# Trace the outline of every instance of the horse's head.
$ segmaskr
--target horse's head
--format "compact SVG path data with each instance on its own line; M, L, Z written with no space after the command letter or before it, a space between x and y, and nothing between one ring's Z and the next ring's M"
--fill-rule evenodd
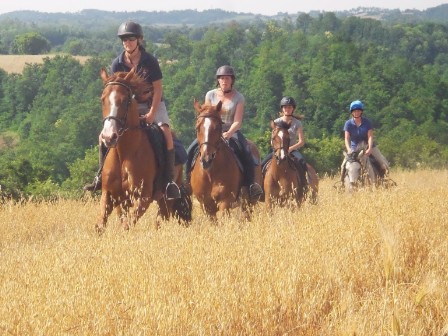
M223 143L222 132L222 127L223 123L221 117L221 112L222 102L220 102L215 106L207 104L201 105L195 99L194 104L196 112L196 123L195 127L199 146L199 151L201 159L200 162L204 169L208 169L211 165L221 144Z
M347 174L347 178L349 183L349 187L356 187L360 180L362 185L364 182L363 176L366 172L370 174L371 166L367 155L366 154L367 145L363 142L358 145L356 149L350 153L343 152L346 158L346 162L345 166Z
M137 110L136 99L140 101L146 99L150 99L152 91L152 85L148 83L132 69L130 72L118 72L111 76L109 76L103 67L99 72L104 84L104 88L101 98L102 104L103 124L103 128L100 135L102 140L107 147L112 147L116 145L120 136L127 128L138 126L139 123Z
M271 137L271 146L273 149L273 154L278 162L282 161L288 157L290 142L290 136L288 131L292 123L285 122L283 121L275 123L274 121L271 121L271 126L272 130Z

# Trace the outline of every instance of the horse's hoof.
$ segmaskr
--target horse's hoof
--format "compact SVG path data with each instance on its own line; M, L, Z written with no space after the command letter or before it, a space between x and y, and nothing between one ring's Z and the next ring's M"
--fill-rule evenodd
M96 225L95 229L96 229L97 234L101 236L103 233L104 235L105 230L105 226L101 225Z
M263 194L263 190L259 184L258 183L254 183L250 186L249 191L249 196L251 200L251 201L255 201L259 200L262 196Z

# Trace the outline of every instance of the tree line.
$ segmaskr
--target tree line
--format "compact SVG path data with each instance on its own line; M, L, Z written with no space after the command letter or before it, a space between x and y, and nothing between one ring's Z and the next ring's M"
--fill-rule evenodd
M413 169L420 166L446 167L448 156L448 27L444 24L427 22L387 24L377 20L354 17L339 18L333 13L325 13L316 17L304 14L279 20L255 20L248 23L233 22L202 27L156 28L143 22L147 50L159 57L164 77L164 93L176 133L187 147L194 137L194 123L193 96L203 102L205 93L215 86L215 71L222 64L231 64L236 72L236 88L246 96L243 133L257 143L263 155L269 151L269 121L278 115L280 98L285 95L293 96L299 104L296 113L305 115L304 126L307 144L302 153L321 175L338 173L343 147L342 126L349 115L348 108L351 100L362 99L366 106L365 115L371 119L376 129L376 141L393 166ZM15 196L53 197L58 196L79 197L83 183L90 181L97 169L97 137L102 125L100 98L102 87L98 69L108 66L121 48L114 28L107 31L84 32L73 37L82 53L89 55L90 46L101 40L93 49L90 60L83 65L70 56L47 57L43 64L28 64L21 75L0 71L0 182L2 193ZM50 42L50 51L56 51ZM37 28L35 33L43 35Z

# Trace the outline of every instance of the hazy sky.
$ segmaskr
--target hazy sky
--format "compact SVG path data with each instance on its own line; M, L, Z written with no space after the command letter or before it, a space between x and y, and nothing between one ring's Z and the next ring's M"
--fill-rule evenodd
M34 10L42 12L77 12L84 9L95 9L121 12L126 11L131 12L140 10L145 11L165 11L191 9L200 11L208 9L214 9L218 8L228 11L253 13L257 14L272 15L282 12L292 13L303 12L307 13L313 10L332 11L347 10L359 7L375 7L393 9L416 9L421 10L437 6L448 2L448 0L341 0L323 0L319 1L303 0L229 0L225 1L197 0L143 0L121 1L99 0L3 0L0 6L0 13L5 13L20 10Z

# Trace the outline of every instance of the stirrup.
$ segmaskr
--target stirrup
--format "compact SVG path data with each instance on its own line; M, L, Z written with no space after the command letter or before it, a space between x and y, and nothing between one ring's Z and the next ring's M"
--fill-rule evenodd
M254 182L256 183L251 184L249 190L249 196L251 200L256 200L260 199L263 194L263 191L261 187L258 183Z
M99 176L95 176L94 180L92 183L88 184L83 187L83 190L88 191L94 192L102 187L102 182L100 177Z
M176 183L174 182L169 182L166 187L165 194L166 199L169 200L177 199L181 198L181 195L180 190Z

